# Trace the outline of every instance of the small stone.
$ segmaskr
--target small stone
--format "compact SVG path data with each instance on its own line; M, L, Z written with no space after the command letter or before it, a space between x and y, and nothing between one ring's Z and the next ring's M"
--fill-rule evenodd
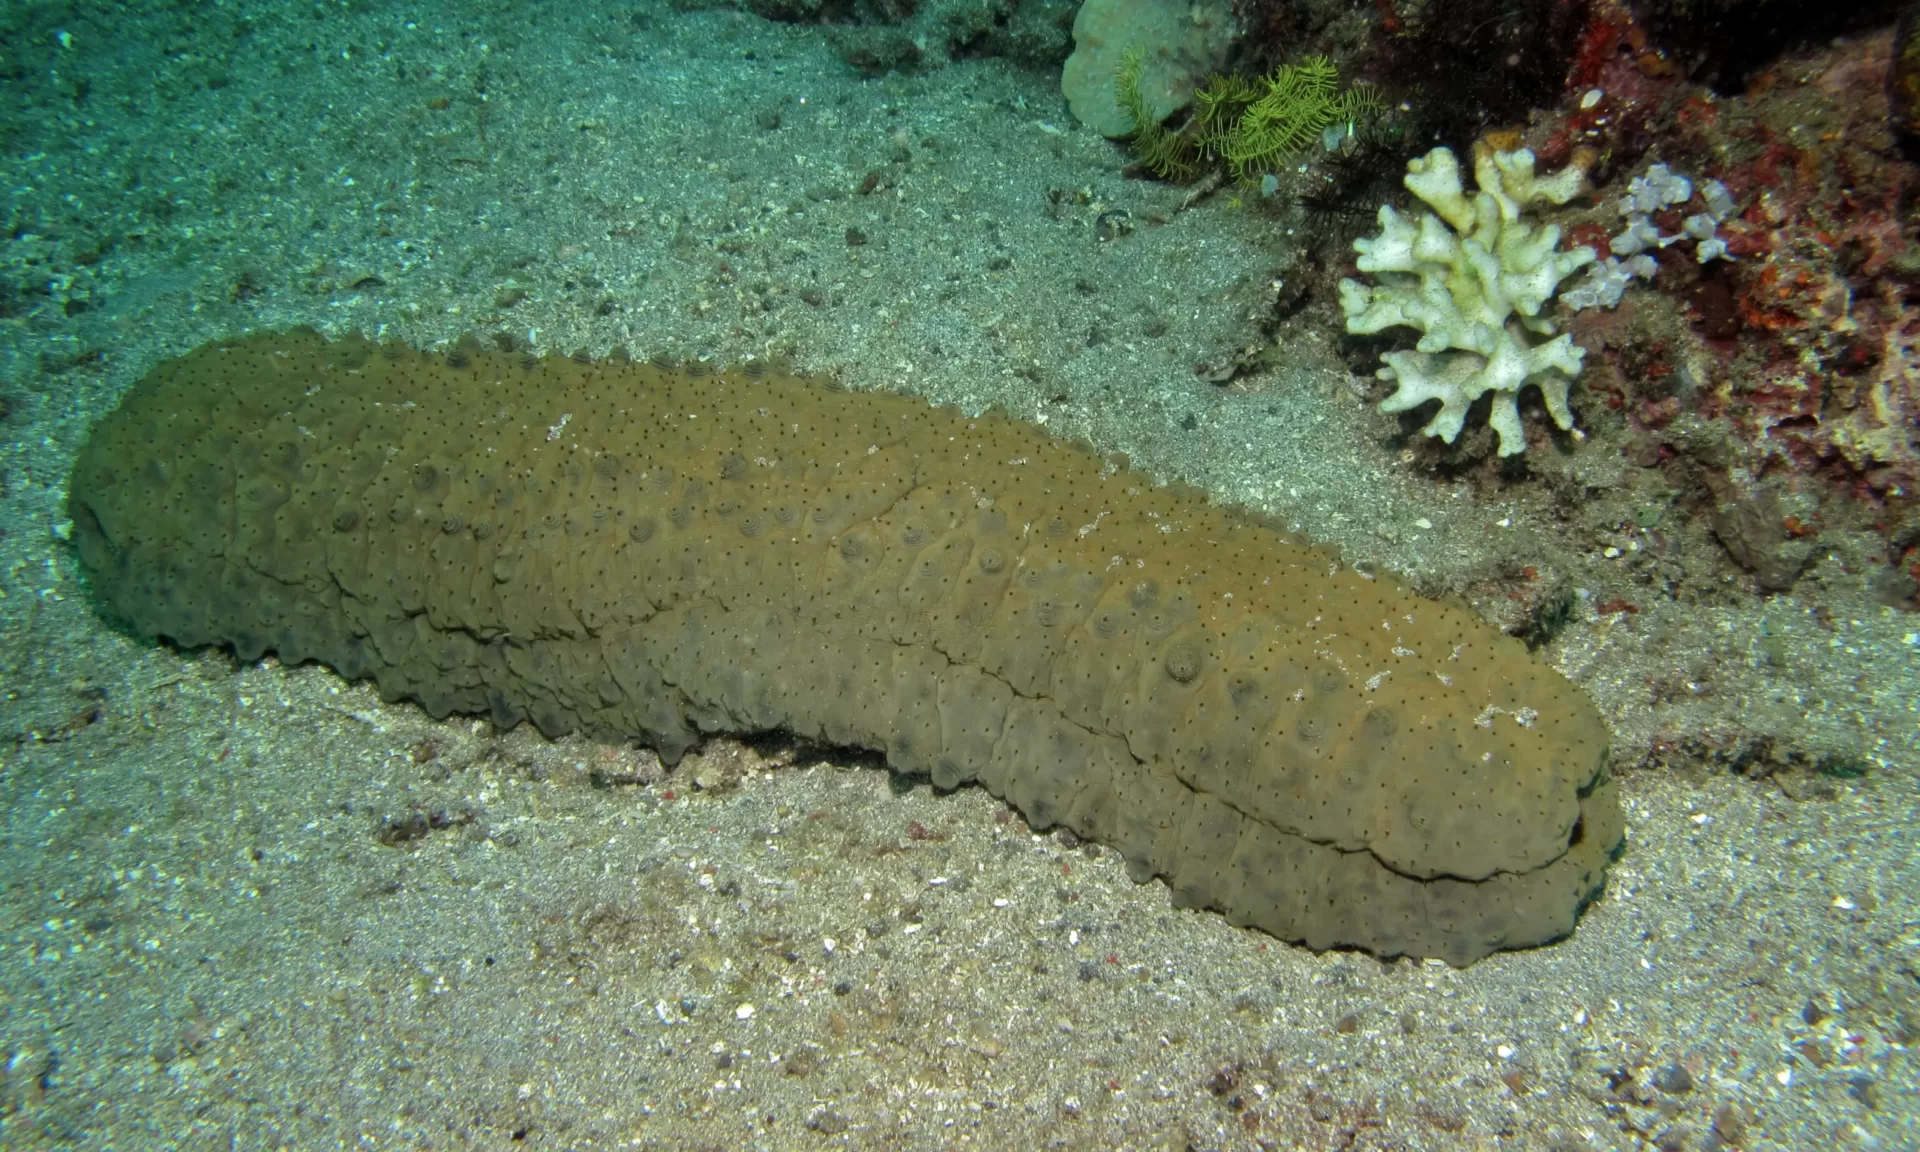
M1714 1112L1713 1128L1715 1133L1729 1144L1737 1145L1745 1143L1747 1134L1747 1127L1743 1112L1736 1103L1728 1102L1720 1105Z
M1876 1081L1871 1075L1861 1073L1849 1076L1847 1094L1870 1110L1878 1108L1879 1101Z
M1657 1071L1653 1078L1653 1085L1661 1091L1676 1095L1690 1093L1695 1085L1691 1074L1683 1065L1673 1064Z
M1232 1066L1222 1066L1214 1071L1206 1084L1207 1092L1216 1097L1224 1097L1230 1094L1238 1087L1239 1069Z
M847 1119L828 1109L813 1113L804 1124L808 1129L828 1136L838 1135L846 1131L849 1125Z

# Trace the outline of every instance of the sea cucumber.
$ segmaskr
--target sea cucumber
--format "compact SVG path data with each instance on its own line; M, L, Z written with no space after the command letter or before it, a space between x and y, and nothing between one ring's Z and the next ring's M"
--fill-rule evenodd
M1178 904L1209 907L1287 941L1466 962L1565 936L1600 889L1624 828L1606 763L1609 733L1582 691L1463 607L1420 598L1387 576L1364 574L1260 521L999 414L971 417L918 400L783 375L500 353L467 341L442 354L300 330L214 343L154 368L91 433L68 492L78 553L99 599L143 633L190 646L225 644L244 659L317 660L429 711L649 743L670 763L708 734L772 730L884 751L891 766L950 788L977 781L1043 828L1060 824L1123 853L1136 880L1164 876Z

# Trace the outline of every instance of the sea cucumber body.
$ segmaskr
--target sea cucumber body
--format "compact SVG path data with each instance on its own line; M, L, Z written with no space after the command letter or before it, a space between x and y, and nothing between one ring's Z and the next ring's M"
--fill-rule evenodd
M445 356L297 332L210 345L155 369L95 431L77 464L69 496L80 555L102 600L148 635L326 664L439 715L481 712L500 724L644 740L672 761L707 734L776 730L885 751L890 764L949 788L976 781L1021 810L1035 827L1062 825L1124 853L1135 877L1164 876L1177 899L1295 942L1467 961L1564 936L1600 887L1623 826L1604 768L1608 733L1582 692L1461 607L1421 599L1387 578L1364 575L1245 516L996 414L971 418L909 397L844 391L806 379L457 350Z

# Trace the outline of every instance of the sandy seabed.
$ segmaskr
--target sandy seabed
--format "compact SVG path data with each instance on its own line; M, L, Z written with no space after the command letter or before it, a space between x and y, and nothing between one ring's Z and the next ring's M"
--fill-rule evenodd
M1630 562L1552 514L1544 486L1617 480L1602 436L1541 464L1542 484L1489 492L1408 469L1329 333L1223 388L1194 373L1245 349L1298 256L1297 219L1221 197L1180 212L1180 189L1124 177L1124 153L1071 123L1052 76L980 59L909 77L859 78L819 33L727 11L362 6L320 19L298 7L201 14L110 5L23 30L5 173L10 198L0 350L9 407L0 452L0 796L0 1143L9 1148L812 1148L1899 1149L1919 1146L1920 935L1917 620L1876 604L1835 553L1787 595L1596 612ZM325 672L150 646L97 615L63 540L65 474L88 426L150 365L213 337L300 324L436 345L473 330L545 350L778 359L977 410L991 403L1287 519L1306 534L1500 614L1484 581L1515 562L1548 568L1588 595L1551 657L1597 699L1616 732L1631 846L1572 939L1466 968L1303 951L1170 904L1099 847L1039 834L978 789L940 796L869 758L769 741L717 741L667 775L647 753L427 717ZM1709 744L1747 735L1866 775L1751 778L1663 749L1680 733Z

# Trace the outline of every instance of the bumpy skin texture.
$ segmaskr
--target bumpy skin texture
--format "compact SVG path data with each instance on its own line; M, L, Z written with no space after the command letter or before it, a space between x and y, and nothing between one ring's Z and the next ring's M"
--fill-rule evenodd
M92 434L69 489L76 544L99 597L142 632L189 646L227 644L244 659L318 660L441 717L458 712L649 743L671 761L708 733L774 730L884 751L892 765L950 788L977 780L1041 828L1060 824L1121 851L1136 879L1165 876L1179 904L1212 907L1285 940L1470 962L1495 950L1539 944L1569 933L1623 837L1602 722L1583 693L1469 612L1360 573L1183 487L1153 488L1143 476L997 414L973 419L903 396L846 393L817 382L461 351L445 356L297 332L210 345L153 370Z

